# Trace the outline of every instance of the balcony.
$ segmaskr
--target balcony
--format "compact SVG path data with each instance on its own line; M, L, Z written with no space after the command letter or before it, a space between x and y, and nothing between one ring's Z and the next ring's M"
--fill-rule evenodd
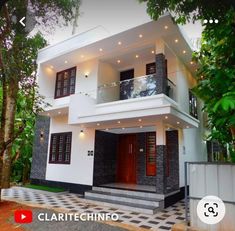
M153 96L159 94L158 88L159 88L156 75L152 74L153 75L148 75L122 81L114 82L108 84L104 84L98 87L97 103L99 104L122 100L134 99L135 98L140 98L148 96ZM169 79L167 79L166 94L169 97L175 101L176 101L176 85Z

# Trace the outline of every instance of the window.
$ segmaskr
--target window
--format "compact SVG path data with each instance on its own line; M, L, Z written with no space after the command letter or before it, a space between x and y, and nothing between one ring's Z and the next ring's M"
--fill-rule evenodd
M68 96L75 93L75 89L76 73L76 67L74 67L57 73L56 81L55 94L55 98L58 98Z
M155 132L151 132L146 134L146 175L149 176L156 176L156 134Z
M71 148L72 136L72 132L68 132L66 133L61 133L51 134L50 154L49 163L68 164L70 164Z
M196 118L198 118L197 107L197 99L195 95L193 94L191 90L189 90L189 111L190 115Z

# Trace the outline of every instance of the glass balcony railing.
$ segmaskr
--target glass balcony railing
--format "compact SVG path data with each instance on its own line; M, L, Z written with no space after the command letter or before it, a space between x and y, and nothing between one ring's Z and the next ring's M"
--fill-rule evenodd
M130 99L143 97L156 95L157 93L158 86L157 85L156 76L157 75L153 74L126 80L123 81L113 82L109 84L105 84L98 87L98 103L103 103L121 100L125 100ZM175 100L175 85L172 81L168 80L168 85L166 91L166 95L170 97Z

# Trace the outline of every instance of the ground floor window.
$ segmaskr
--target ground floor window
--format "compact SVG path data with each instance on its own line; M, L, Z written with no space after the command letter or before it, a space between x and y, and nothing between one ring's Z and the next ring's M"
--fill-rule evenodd
M50 150L50 154L49 163L68 164L70 164L71 154L72 133L73 132L67 132L65 133L55 133L51 134Z
M156 133L154 132L150 132L146 134L146 175L149 176L156 176Z

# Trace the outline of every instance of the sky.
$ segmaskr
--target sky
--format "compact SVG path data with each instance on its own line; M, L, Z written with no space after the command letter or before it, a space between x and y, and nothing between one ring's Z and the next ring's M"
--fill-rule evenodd
M99 26L103 27L110 35L112 35L128 29L148 22L151 20L149 16L146 12L146 8L147 8L145 3L140 4L137 0L81 0L80 15L78 21L78 28L76 28L76 33L81 33L96 27ZM48 36L49 44L53 44L72 36L72 25L66 27L60 28L58 27L53 35ZM182 27L186 34L190 38L198 38L201 34L202 28L199 22L195 24L190 23Z

